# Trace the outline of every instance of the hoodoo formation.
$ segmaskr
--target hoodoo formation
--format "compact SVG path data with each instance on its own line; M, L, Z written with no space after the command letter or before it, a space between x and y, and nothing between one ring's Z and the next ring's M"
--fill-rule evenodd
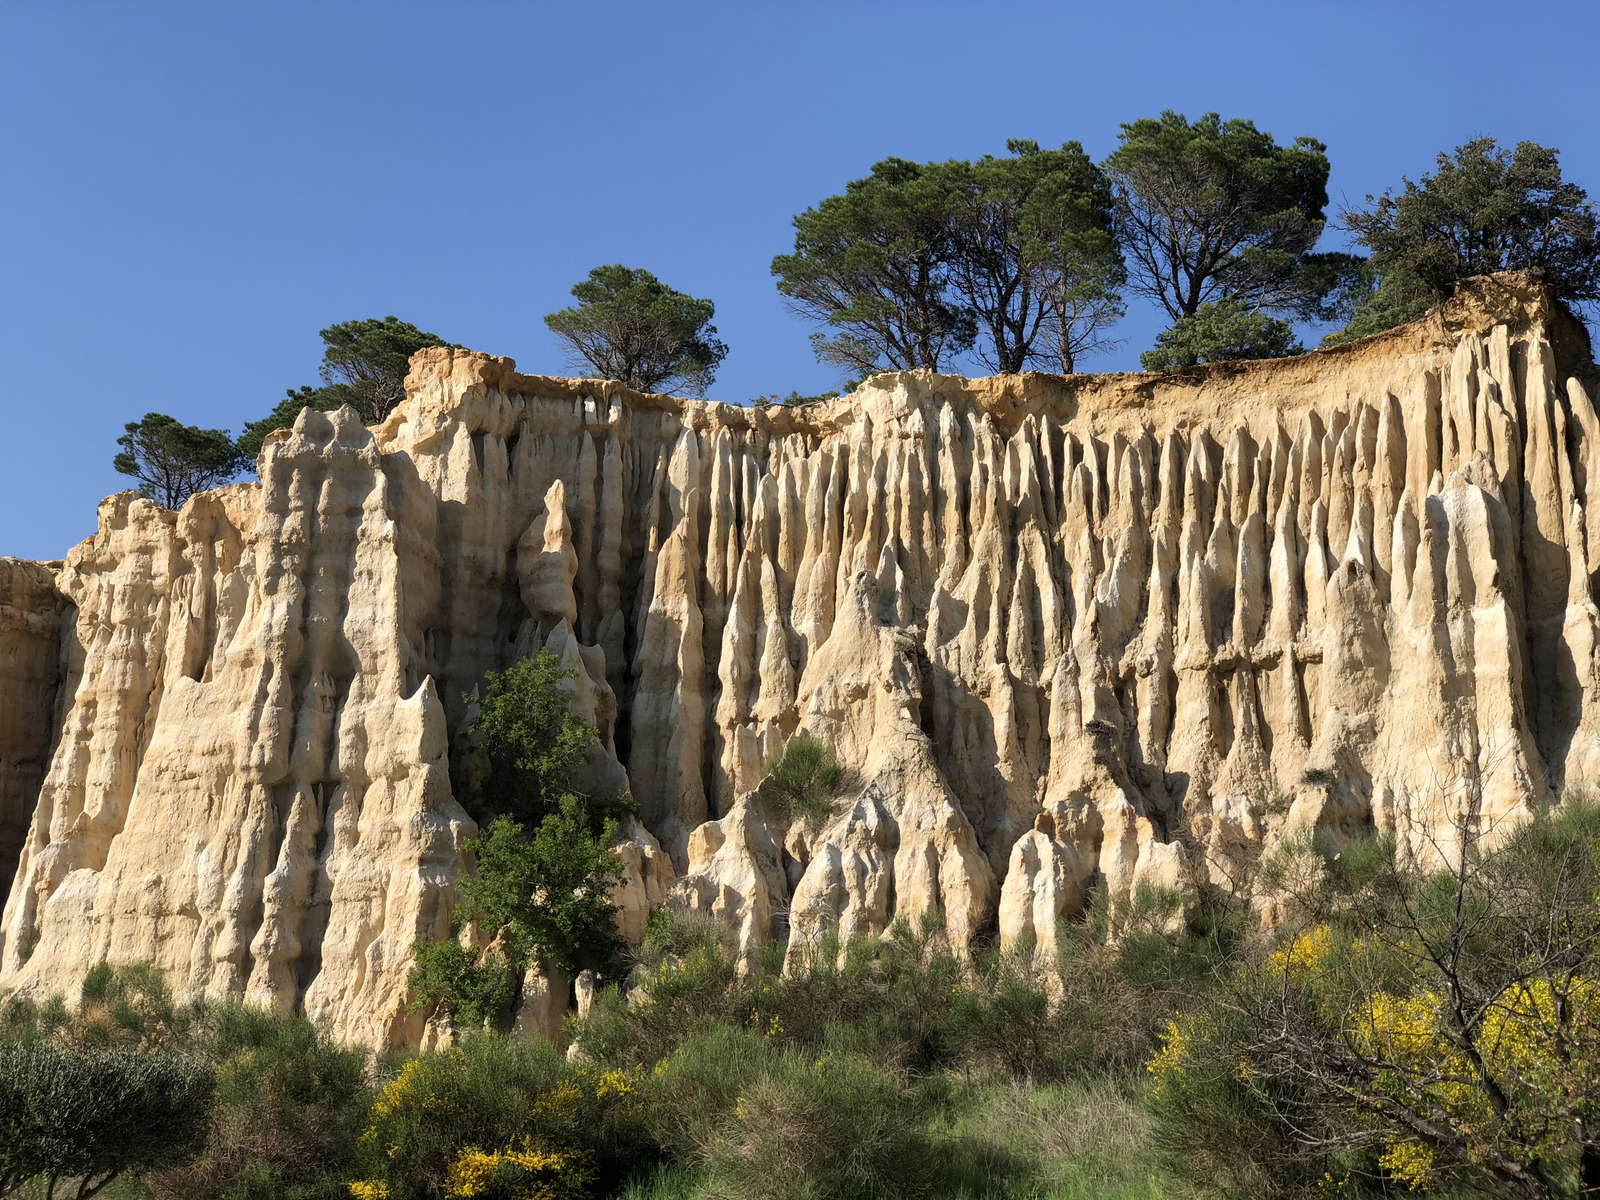
M12 875L0 938L0 990L67 991L97 962L153 962L191 993L302 1006L336 1036L383 1047L420 1039L425 1018L404 1011L412 941L444 936L472 822L458 801L472 762L460 732L485 675L547 646L573 671L572 703L603 735L594 769L630 788L642 818L626 830L620 920L635 939L649 908L665 903L715 915L739 951L785 936L793 955L830 932L869 937L900 916L937 915L957 947L989 932L1047 943L1097 886L1117 910L1140 885L1235 888L1264 849L1293 828L1393 829L1416 857L1448 856L1463 817L1492 830L1566 783L1600 774L1595 584L1600 528L1589 528L1589 481L1600 481L1596 375L1584 330L1525 277L1471 280L1440 313L1377 337L1301 357L1153 375L875 376L851 396L800 407L743 408L633 393L615 384L518 375L511 360L444 348L414 357L405 401L381 427L310 411L266 442L255 483L198 494L174 514L128 492L102 502L98 531L58 564L0 563L0 870ZM830 742L849 771L849 790L823 825L775 827L753 790L784 741L801 730Z

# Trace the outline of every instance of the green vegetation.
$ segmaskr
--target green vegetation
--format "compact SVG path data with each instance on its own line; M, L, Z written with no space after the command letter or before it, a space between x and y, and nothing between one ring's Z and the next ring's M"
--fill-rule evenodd
M806 734L798 734L789 740L769 768L763 788L781 821L801 817L810 825L820 824L829 815L833 797L843 779L844 769L826 742Z
M489 944L466 946L460 939L416 943L411 981L416 1009L442 1006L462 1028L504 1028L516 1007L525 968L537 962L571 976L588 968L612 976L620 965L623 946L616 933L611 889L622 867L609 853L626 808L618 796L588 796L579 791L579 774L599 733L571 715L559 660L547 650L487 677L486 691L467 730L488 766L473 795L476 814L489 820L486 831L467 846L476 859L476 874L460 881L461 900L452 919L457 934L472 924Z
M243 469L243 460L228 431L186 426L166 414L148 413L140 421L127 423L124 435L116 439L122 450L114 457L113 466L120 473L137 478L140 493L166 508L176 510L195 492L229 482Z
M949 271L952 254L946 193L937 171L903 159L891 158L875 164L869 176L849 182L843 194L831 197L793 218L796 232L793 254L776 256L771 267L779 291L797 313L836 331L831 338L820 332L811 335L818 358L858 377L885 369L937 369L970 347L976 335L976 323L949 296Z
M1250 309L1287 313L1301 319L1324 318L1326 301L1353 265L1348 256L1314 252L1324 227L1330 166L1323 143L1305 136L1284 147L1248 120L1223 120L1209 112L1193 123L1170 109L1157 118L1146 118L1122 125L1119 147L1104 164L1115 186L1117 230L1130 261L1129 289L1160 304L1175 321L1195 317L1205 303L1225 299L1241 301Z
M192 1157L205 1135L214 1077L208 1068L180 1057L128 1050L63 1047L34 1043L0 1047L0 1194L9 1194L34 1177L46 1177L45 1195L52 1199L59 1194L81 1200L94 1195L123 1173L150 1171Z
M1364 336L1420 317L1428 308L1446 299L1459 279L1505 270L1536 270L1558 298L1578 302L1600 301L1600 224L1583 187L1562 178L1557 151L1526 140L1508 151L1488 137L1474 139L1437 158L1436 172L1379 197L1367 196L1367 209L1343 212L1343 223L1372 254L1349 300L1349 321L1329 342Z
M328 412L349 404L367 425L381 423L405 396L404 385L410 357L422 348L451 345L439 336L391 316L338 323L319 332L325 347L321 370L322 387L302 386L299 390L289 389L285 397L266 417L247 424L237 443L249 466L255 462L266 436L277 429L291 427L305 407Z
M1175 1159L1192 1160L1230 1194L1305 1194L1326 1180L1389 1179L1423 1194L1458 1189L1494 1196L1592 1195L1600 1182L1600 807L1574 796L1559 809L1485 839L1463 823L1456 831L1464 850L1430 876L1414 871L1392 839L1382 837L1327 856L1309 835L1263 864L1258 885L1284 896L1288 917L1282 927L1242 948L1216 986L1173 1018L1151 1067L1159 1141Z
M1420 318L1466 277L1506 270L1536 271L1561 302L1600 303L1600 222L1583 187L1562 177L1558 150L1523 140L1509 150L1483 136L1439 155L1435 171L1339 215L1368 257L1316 250L1327 223L1329 160L1323 142L1305 136L1283 146L1251 121L1207 112L1194 122L1172 110L1121 125L1118 149L1097 165L1075 140L1048 151L1031 139L1010 139L1005 156L923 163L892 156L793 219L794 248L770 263L778 290L795 313L824 327L810 336L817 358L840 369L846 394L873 372L911 369L956 370L975 361L988 371L1077 370L1082 360L1121 344L1113 335L1128 291L1160 306L1173 322L1140 359L1145 370L1169 372L1202 363L1303 354L1293 322L1342 323L1322 344L1344 343ZM451 344L392 315L323 328L322 385L290 389L270 414L247 423L238 439L154 412L126 426L114 467L140 480L140 491L168 507L252 468L269 433L292 425L306 406L328 412L348 403L368 425L383 421L403 397L409 358L420 349ZM716 336L714 303L671 289L648 271L612 264L598 267L570 290L577 303L545 316L545 324L580 370L643 391L679 390L704 395L729 350ZM750 400L796 406L827 397L790 392Z
M1203 303L1192 316L1182 317L1159 335L1154 348L1141 354L1141 366L1148 371L1170 372L1201 363L1285 357L1303 352L1290 323L1252 309L1243 301L1233 297Z
M0 1012L0 1195L156 1197L160 1200L244 1200L256 1197L321 1200L349 1194L342 1182L370 1103L363 1052L330 1046L303 1017L277 1015L236 1005L176 1005L159 971L137 966L114 971L103 965L88 973L74 1011L57 997L37 1006L11 999Z
M472 799L479 815L507 815L518 821L536 822L559 811L562 797L576 790L578 776L599 736L597 731L573 716L562 683L573 674L562 671L558 657L545 649L501 672L490 672L468 733L486 761L487 772L477 780Z
M1105 347L1104 333L1121 315L1122 260L1112 230L1110 188L1077 141L1046 151L1029 139L1012 139L1009 157L921 164L892 157L873 166L872 174L794 218L795 251L772 260L779 290L797 312L836 331L831 338L820 332L812 337L819 358L855 375L921 367L937 370L971 348L991 370L1016 373L1035 361L1071 371L1077 358Z
M78 1008L12 1003L0 1019L0 1121L0 1169L13 1192L62 1163L55 1194L84 1196L114 1168L130 1176L122 1197L284 1198L628 1197L634 1200L951 1197L992 1200L1189 1197L1581 1197L1600 1183L1600 805L1572 795L1561 807L1509 830L1457 829L1464 852L1437 871L1418 871L1390 838L1345 841L1337 850L1306 832L1261 862L1254 886L1273 897L1281 923L1262 927L1249 897L1206 896L1186 917L1176 897L1142 889L1110 925L1105 902L1058 932L1059 959L1045 963L1030 945L953 954L936 920L895 923L883 938L825 939L805 954L773 944L741 964L724 954L715 923L666 909L653 915L630 990L603 989L587 1019L567 1026L577 1050L470 1030L451 1048L375 1062L323 1043L304 1020L232 1006L174 1005L155 971L97 969ZM124 1113L146 1119L168 1113L159 1135L119 1141ZM36 1112L51 1112L52 1158L40 1157Z
M586 368L599 378L617 380L639 391L650 392L681 388L702 396L729 350L716 336L714 303L667 287L650 272L618 265L599 266L570 290L578 304L547 315L544 322L580 369Z
M1112 229L1112 199L1108 181L1076 141L1047 152L1030 139L1012 139L1006 144L1011 157L985 156L974 163L952 162L939 167L948 190L954 291L985 335L975 344L979 359L993 371L1015 374L1036 361L1071 372L1077 359L1101 347L1101 336L1122 314L1117 288L1124 279L1123 262Z

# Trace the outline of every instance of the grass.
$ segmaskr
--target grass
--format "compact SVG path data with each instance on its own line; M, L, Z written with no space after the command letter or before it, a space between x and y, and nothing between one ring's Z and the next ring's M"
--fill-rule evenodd
M1110 1075L1062 1084L1031 1086L1014 1081L966 1082L955 1076L924 1085L938 1093L922 1135L927 1171L919 1193L949 1200L1166 1200L1184 1193L1181 1186L1163 1172L1150 1151L1151 1124L1131 1084ZM642 1174L617 1194L623 1200L721 1200L746 1193L713 1169L696 1170L670 1163Z

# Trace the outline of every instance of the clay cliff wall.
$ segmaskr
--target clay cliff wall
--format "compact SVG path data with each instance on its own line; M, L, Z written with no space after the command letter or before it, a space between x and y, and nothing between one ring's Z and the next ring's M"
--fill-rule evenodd
M573 703L604 735L593 770L634 794L643 818L624 843L623 925L636 938L648 907L664 902L716 915L739 951L779 936L803 954L833 928L852 937L931 912L958 946L992 930L1045 943L1098 885L1117 910L1142 882L1179 891L1238 886L1261 851L1291 828L1392 829L1418 858L1448 855L1463 820L1493 828L1600 771L1595 588L1600 532L1587 524L1588 482L1600 479L1594 372L1584 331L1526 279L1475 280L1441 314L1370 340L1289 360L1199 368L1179 376L876 376L850 397L801 407L754 409L636 394L614 384L519 375L510 360L438 348L413 358L407 401L380 428L310 411L263 448L259 482L198 495L175 514L127 493L102 503L99 529L46 580L38 564L1 564L0 679L12 724L0 726L0 852L19 797L37 796L0 927L0 989L67 990L95 961L153 961L191 992L303 1006L341 1036L392 1046L421 1037L421 1018L403 1011L409 945L444 933L472 822L460 804L477 764L460 733L483 675L547 645L574 670ZM765 763L799 730L828 739L849 768L851 786L821 828L778 824L756 791Z

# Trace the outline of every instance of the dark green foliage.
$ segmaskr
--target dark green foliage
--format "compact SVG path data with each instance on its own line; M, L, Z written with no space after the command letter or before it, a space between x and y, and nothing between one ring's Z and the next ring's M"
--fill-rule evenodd
M762 788L784 821L800 816L810 825L820 824L829 815L833 797L844 777L843 767L827 743L803 732L790 738L780 755L770 766Z
M62 1046L40 1043L0 1046L0 1195L11 1194L32 1178L46 1178L46 1197L71 1196L81 1200L98 1192L119 1175L179 1164L198 1153L207 1131L215 1075L209 1065L172 1054Z
M648 955L661 963L649 978L650 1005L630 1007L615 991L603 994L588 1025L577 1033L579 1043L600 1061L620 1066L655 1063L685 1039L723 1023L754 1030L781 1047L851 1050L899 1072L998 1071L1040 1081L1065 1078L1077 1071L1134 1064L1145 1051L1164 1011L1165 986L1154 981L1131 986L1120 974L1115 951L1093 941L1084 930L1063 929L1069 988L1063 1003L1051 1005L1028 946L968 964L949 951L936 924L916 930L898 921L886 938L854 940L842 953L837 938L828 938L784 967L783 947L756 959L742 975L718 949L715 937L673 927L657 935L674 949Z
M367 424L381 423L405 397L404 383L412 356L420 349L450 345L444 339L391 315L381 319L352 320L331 326L318 334L326 346L320 372L328 399L318 406L330 409L349 403Z
M1369 258L1363 265L1345 300L1349 318L1341 328L1323 338L1322 345L1329 346L1369 336L1422 318L1434 305L1432 292L1418 280L1401 271L1381 272Z
M477 877L461 884L468 917L486 928L506 932L508 958L518 966L534 959L557 966L570 975L589 967L608 974L615 965L622 947L614 926L615 910L609 891L622 870L620 861L607 852L616 835L616 822L607 819L596 834L584 805L576 797L566 796L559 812L544 818L530 838L510 818L498 817L473 845L478 867Z
M986 156L972 163L956 161L929 167L947 188L952 245L951 282L963 308L973 315L987 336L976 345L979 358L995 372L1016 373L1036 361L1071 373L1077 358L1103 346L1103 332L1123 314L1116 291L1126 274L1112 229L1112 193L1107 179L1075 141L1048 152L1027 138L1008 141L1009 158Z
M191 1164L156 1172L148 1181L161 1200L327 1200L348 1195L343 1178L356 1150L371 1094L365 1079L366 1055L360 1050L332 1045L303 1017L230 1004L206 1013L193 1048L218 1067L216 1103L204 1149Z
M1338 849L1310 833L1288 841L1259 870L1258 884L1276 894L1284 918L1277 930L1239 942L1215 980L1175 1017L1153 1067L1158 1146L1204 1190L1238 1196L1313 1194L1325 1174L1381 1188L1512 1196L1567 1196L1600 1177L1600 912L1600 806L1570 794L1560 808L1508 829L1485 830L1474 816L1460 821L1449 856L1425 871L1411 864L1393 836L1344 842Z
M1169 372L1204 363L1275 358L1300 354L1305 351L1295 337L1292 325L1288 322L1251 309L1244 301L1231 297L1203 303L1193 315L1181 318L1159 336L1155 348L1140 355L1141 366L1146 370Z
M266 417L246 424L237 446L249 464L257 460L264 438L275 430L292 426L304 407L330 412L349 404L367 425L380 423L405 396L404 385L410 359L419 349L451 345L439 336L391 316L337 323L319 332L325 348L320 371L323 386L292 389Z
M163 1200L318 1200L345 1195L344 1176L369 1103L364 1051L329 1044L304 1017L235 1005L175 1004L161 971L139 964L114 969L103 963L85 976L78 1007L70 1012L57 996L36 1006L14 999L0 1008L0 1044L41 1046L65 1051L118 1050L145 1062L175 1060L216 1069L215 1098L198 1153L181 1162L151 1159L129 1169L141 1174L144 1188Z
M835 336L812 335L818 358L856 376L888 369L939 368L971 346L977 334L975 321L950 292L950 268L954 253L948 186L940 170L894 157L875 164L869 176L849 182L843 195L832 196L793 218L796 233L793 254L775 256L771 267L778 289L798 314L827 325Z
M1012 139L1008 157L920 164L892 157L873 166L872 174L796 217L795 252L773 259L779 289L798 313L835 329L835 336L812 335L818 357L853 375L923 367L937 371L976 345L979 359L996 371L1016 372L1035 362L1071 371L1077 358L1108 346L1104 334L1121 315L1122 260L1112 233L1110 188L1077 141L1049 151L1026 139Z
M408 981L413 997L409 1007L413 1012L443 1007L461 1028L503 1028L509 1020L518 994L511 966L499 949L465 946L454 937L435 943L417 942L413 948L414 965ZM458 908L458 920L464 913Z
M649 272L616 264L598 267L570 291L579 304L547 315L544 322L568 351L575 365L592 370L598 378L618 380L638 391L651 392L682 387L696 394L703 394L729 350L716 336L714 303L669 288Z
M1380 272L1397 272L1426 286L1436 301L1447 298L1458 279L1505 270L1535 269L1562 299L1585 301L1600 299L1600 224L1583 188L1562 178L1557 150L1525 141L1506 151L1492 138L1477 138L1437 157L1436 173L1376 198L1368 196L1369 210L1344 213L1344 222L1373 253L1373 262Z
M316 389L306 385L297 390L287 389L286 397L263 418L246 423L237 442L238 448L249 464L254 464L259 457L265 438L274 431L292 427L302 410L310 408L320 411L331 411L337 409L343 401L335 402L336 396L325 389Z
M1504 150L1494 139L1483 136L1438 156L1435 173L1376 198L1368 194L1366 209L1343 212L1343 222L1372 253L1369 268L1352 298L1352 318L1336 337L1342 340L1370 334L1422 315L1430 302L1443 302L1462 278L1507 270L1536 270L1559 299L1581 302L1600 300L1600 224L1583 187L1562 178L1557 150L1526 141Z
M412 948L416 962L410 980L416 1009L441 1004L463 1027L503 1027L510 1018L524 969L535 961L572 975L591 967L603 976L615 974L625 947L616 931L611 890L623 867L607 850L616 837L616 823L608 818L595 833L589 812L577 797L567 795L559 811L543 819L530 838L521 824L498 816L483 835L467 845L477 860L477 874L460 881L462 897L454 918L458 927L473 921L498 940L491 949L466 949L452 939L433 944L419 942Z
M1160 303L1174 320L1195 316L1207 301L1238 297L1252 309L1278 310L1304 320L1329 317L1328 301L1348 279L1357 264L1347 255L1313 253L1324 227L1330 165L1323 144L1305 136L1284 147L1245 119L1222 120L1210 112L1193 123L1170 109L1159 116L1123 124L1119 147L1103 165L1115 185L1117 230L1130 264L1129 289Z
M573 674L562 671L558 657L543 648L533 657L520 661L504 671L487 674L485 690L467 732L487 758L488 774L477 785L475 799L478 816L507 815L518 821L534 824L559 810L561 797L575 790L578 775L598 737L597 731L571 715L569 698L560 685ZM605 798L599 798L601 810L618 813Z
M139 479L139 492L167 509L178 509L191 494L226 483L237 476L248 465L227 431L186 426L166 414L148 413L140 421L127 423L118 443L122 448L112 463L118 472Z
M481 836L467 846L476 858L476 872L460 882L462 899L453 917L457 931L473 921L495 943L487 949L468 949L452 940L414 945L413 1008L441 1005L465 1027L504 1027L516 1003L524 969L534 961L572 974L591 968L608 975L618 967L623 947L615 929L611 889L623 868L608 852L618 833L617 819L629 811L620 796L580 796L577 778L599 736L595 729L574 718L561 684L567 677L554 654L543 649L534 657L487 677L486 691L467 730L487 758L488 776L478 782L475 805L481 818L493 815Z

